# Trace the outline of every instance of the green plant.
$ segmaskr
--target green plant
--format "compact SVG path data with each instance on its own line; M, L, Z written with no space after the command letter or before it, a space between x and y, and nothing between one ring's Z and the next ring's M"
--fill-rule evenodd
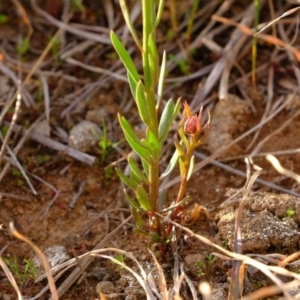
M196 273L198 277L203 277L205 276L207 280L209 280L211 272L212 267L215 262L216 262L217 258L217 257L212 254L208 254L205 261L198 261L195 263L195 267Z
M9 258L1 257L2 259L6 264L9 268L17 282L21 287L25 287L23 286L26 285L29 280L34 280L38 275L38 273L31 259L25 259L22 261L26 264L22 265L19 261L16 255L14 255L12 259L12 260L7 259Z
M60 61L59 60L59 53L60 45L61 43L60 38L56 38L53 42L51 48L51 52L56 62Z
M165 142L171 126L180 111L180 98L175 102L171 99L166 103L160 114L166 65L166 54L164 53L160 63L158 54L155 35L162 13L164 4L163 0L157 1L142 0L143 29L141 41L131 21L129 11L125 1L120 0L121 8L127 25L131 33L142 58L143 64L142 77L138 72L131 57L115 33L111 31L111 41L127 71L128 80L132 94L135 100L141 120L145 128L143 138L138 137L130 123L123 116L119 115L119 122L128 143L139 158L141 163L135 160L131 154L128 158L128 163L130 167L130 175L126 176L120 169L116 168L116 172L128 188L125 193L130 204L132 213L135 219L137 230L142 233L149 234L153 243L157 244L162 256L171 237L173 225L161 219L156 213L162 214L175 221L186 221L186 216L192 217L197 215L194 210L187 212L186 207L188 198L185 194L186 188L194 167L194 149L204 141L208 132L208 122L205 131L201 124L202 114L202 107L198 115L192 115L191 109L185 101L183 113L178 130L180 140L175 141L176 149L165 171L160 174L160 166ZM170 205L160 197L160 180L172 171L178 161L179 163L181 182L177 197L174 203Z
M84 12L85 10L85 8L83 4L82 5L82 0L72 0L70 1L72 9L75 11L79 11Z
M122 141L116 142L118 143L113 143L108 137L106 124L104 120L102 120L102 135L100 136L95 132L92 133L99 139L98 145L100 149L101 161L102 164L107 158L113 149L115 147L119 145Z
M170 60L174 62L179 68L182 73L186 75L190 74L190 68L188 63L186 59L178 59L173 55L170 54L169 56Z
M9 127L6 125L5 125L1 127L1 133L3 137L5 137L8 131Z
M109 166L105 168L104 173L104 185L106 186L110 184L112 176L113 176L114 172L114 171L113 167L109 165Z
M291 208L290 208L285 212L284 216L285 214L285 217L293 217L293 216L295 213L295 209Z
M7 23L8 19L8 16L4 14L0 14L0 24L4 24Z
M204 277L206 273L205 270L206 272L206 263L203 261L197 261L195 264L196 273L198 277Z
M211 254L208 254L206 258L207 258L208 264L211 265L216 262L217 258L217 257L210 253Z
M30 45L30 41L29 38L27 38L19 40L17 44L16 49L18 53L18 54L22 55L26 54L28 50Z
M118 264L113 261L111 262L115 264L116 264L118 270L121 271L125 269L123 268L125 267L121 266L125 264L125 259L123 254L121 253L117 254L114 257L114 259L118 261L121 264Z
M20 186L24 186L25 182L24 182L22 173L18 170L13 170L12 173L12 175L16 177L17 179L17 185Z

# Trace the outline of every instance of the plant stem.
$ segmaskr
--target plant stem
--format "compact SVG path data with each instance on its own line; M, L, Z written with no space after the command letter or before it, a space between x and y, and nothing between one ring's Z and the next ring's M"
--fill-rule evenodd
M155 9L153 1L146 0L142 0L143 24L143 49L142 56L143 62L144 80L145 90L146 104L148 109L150 124L151 129L158 138L158 121L157 112L155 108L155 95L156 81L157 67L156 63L157 56L156 58L153 52L153 48L155 44L155 36L153 31L155 24Z

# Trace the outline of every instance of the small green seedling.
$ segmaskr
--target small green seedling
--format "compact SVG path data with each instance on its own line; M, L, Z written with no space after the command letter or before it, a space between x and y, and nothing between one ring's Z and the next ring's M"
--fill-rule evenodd
M12 273L17 282L17 283L21 288L25 286L28 282L28 281L33 280L38 276L38 273L31 259L25 259L22 261L26 264L23 265L20 263L16 255L14 255L11 261L10 259L3 257L1 257Z
M293 216L295 213L295 209L291 208L289 208L284 215L286 217L293 217Z
M196 273L198 277L203 277L205 276L207 280L209 280L213 264L216 262L217 258L217 257L212 254L208 254L205 261L198 261L195 263L195 267Z
M197 276L200 278L205 276L206 274L206 263L203 261L197 261L195 264L195 268Z
M102 120L102 129L103 133L102 136L100 136L95 132L92 133L99 139L98 145L100 149L101 161L102 164L107 158L116 146L118 146L123 141L116 142L118 143L113 143L108 137L106 124L104 120Z
M18 170L13 170L12 173L12 175L16 177L17 179L17 185L20 186L24 186L25 183L23 179L22 180L23 176L22 173Z
M83 12L85 11L85 8L83 4L82 5L82 0L72 0L70 1L71 5L71 6L74 11L78 11Z
M22 55L26 54L29 48L30 44L29 38L24 38L26 39L20 39L22 40L18 41L16 48L18 55L19 53L22 57Z
M174 62L179 68L181 72L185 75L189 75L191 72L190 73L190 68L188 63L187 60L183 59L178 59L173 55L170 54L169 56L170 60Z
M124 265L125 264L124 255L122 254L118 254L114 256L114 259L118 261L120 263ZM117 265L118 270L121 271L125 268L119 264L116 263L112 261L113 263Z
M48 159L49 158L45 155L37 155L37 157L36 157L38 162L41 164L45 163Z
M113 174L115 173L113 167L111 166L109 166L105 168L104 175L104 185L106 186L110 184Z
M5 125L1 127L1 133L3 137L5 137L9 129L10 128L6 125Z
M8 16L4 14L0 14L0 24L4 24L7 23L8 19Z
M217 258L217 257L212 254L208 254L206 258L209 265L211 265L216 262Z
M60 38L56 38L52 44L51 51L52 54L56 62L59 62L59 55L60 45L61 43Z

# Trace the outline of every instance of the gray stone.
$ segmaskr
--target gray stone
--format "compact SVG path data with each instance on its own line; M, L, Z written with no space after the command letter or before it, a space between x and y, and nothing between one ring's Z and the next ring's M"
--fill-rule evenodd
M96 292L98 293L100 292L106 295L113 294L111 293L116 293L116 289L112 282L110 281L102 281L98 283L96 287Z
M81 121L81 122L73 127L70 132L68 143L68 145L74 148L83 152L89 152L94 150L98 142L100 137L102 134L100 127L96 124L92 122L88 121Z

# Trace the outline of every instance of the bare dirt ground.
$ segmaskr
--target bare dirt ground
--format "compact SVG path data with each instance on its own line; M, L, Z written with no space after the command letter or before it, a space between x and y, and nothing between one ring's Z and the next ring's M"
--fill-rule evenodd
M63 246L65 258L86 253L102 242L101 248L111 247L130 252L147 268L153 268L153 260L147 249L148 239L135 233L132 219L111 236L109 234L131 215L123 194L123 187L113 169L107 169L108 165L115 164L124 169L129 151L117 121L117 112L125 115L139 128L139 119L127 85L125 73L109 41L109 30L114 29L130 47L133 43L126 32L119 5L113 1L83 1L84 10L75 10L62 1L13 1L3 0L0 4L0 15L8 19L0 23L0 85L1 131L4 136L10 127L16 104L11 100L18 87L18 78L23 81L30 74L21 91L23 99L17 120L17 129L12 133L1 161L0 206L0 224L4 225L0 233L1 256L11 261L16 258L22 275L25 271L24 259L33 259L35 255L31 247L11 236L8 223L13 222L17 230L32 241L44 252L51 247ZM217 21L207 28L214 14L253 26L252 1L231 1L227 9L218 1L202 1L196 17L190 45L194 50L188 59L173 58L181 53L183 47L190 47L184 37L187 16L183 13L189 10L188 3L178 3L178 33L173 31L170 19L170 4L168 0L158 34L159 50L166 49L170 61L164 99L181 97L198 109L202 101L210 109L212 118L209 140L199 149L195 173L189 184L188 192L192 199L191 206L196 203L209 209L209 220L204 213L189 228L196 233L232 251L235 212L239 203L239 196L223 208L219 207L232 193L227 189L241 189L246 181L245 156L251 156L255 165L262 167L262 173L254 184L245 206L242 222L244 253L273 258L273 264L299 249L299 184L285 175L279 174L266 159L266 153L274 153L284 168L300 174L299 158L300 138L298 63L292 51L281 51L266 40L258 40L256 87L251 82L251 38L231 25ZM212 255L215 249L182 233L178 252L185 272L197 289L199 282L207 281L212 285L215 299L226 299L231 265ZM83 299L96 298L96 287L99 282L111 282L105 293L120 299L146 299L142 290L125 271L102 257L93 260L86 271L87 281L92 290L92 297L84 280L76 281L59 299ZM84 120L93 121L100 129L102 135L105 126L109 140L113 143L122 142L106 153L96 144L72 157L67 150L54 148L54 141L66 146L72 128ZM293 14L278 26L278 37L287 44L294 37L293 48L298 49L300 41L295 30L296 22ZM23 296L31 298L47 285L46 279L36 282L30 275L24 279L21 275L16 278ZM244 294L273 283L258 270L250 270L245 275ZM16 299L16 295L4 273L0 270L0 299ZM178 185L176 173L162 183L171 201L176 195ZM162 262L168 286L172 285L173 260L170 252L168 261ZM7 147L15 151L17 159L26 172L36 194L13 162ZM268 5L262 0L261 23L273 20ZM53 36L65 24L50 50L41 61L37 62ZM294 6L278 0L276 11L278 16ZM30 34L29 46L23 55L17 45ZM172 153L174 136L170 135L165 160L165 166ZM186 283L181 292L182 299L193 299ZM73 270L68 270L55 284L60 287ZM51 295L48 291L37 299L48 299ZM293 264L290 269L298 273L298 264ZM225 67L215 67L224 60ZM221 152L222 146L233 144ZM136 23L141 24L138 16Z

